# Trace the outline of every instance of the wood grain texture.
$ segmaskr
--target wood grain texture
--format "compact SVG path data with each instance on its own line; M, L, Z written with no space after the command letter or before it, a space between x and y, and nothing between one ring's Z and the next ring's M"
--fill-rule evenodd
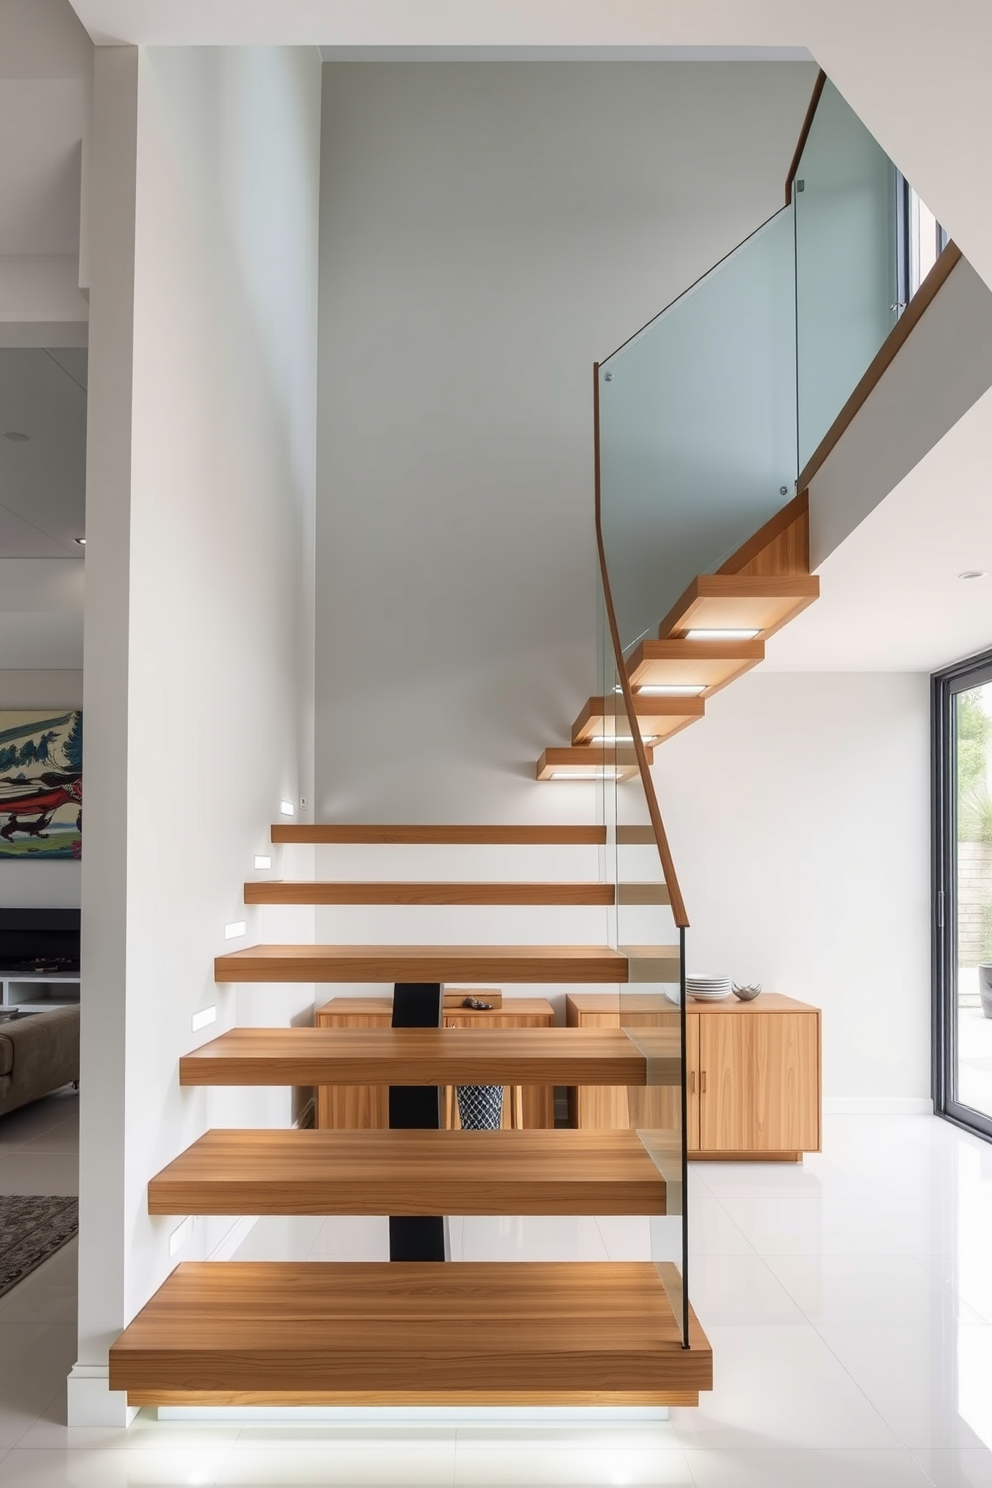
M464 880L455 882L328 882L271 880L246 883L244 887L244 903L339 905L577 905L613 905L615 898L613 885L592 882L477 882Z
M381 1086L320 1086L317 1090L317 1127L324 1129L384 1129L388 1127L387 1094ZM551 1003L542 998L514 997L490 1011L445 1007L444 1027L554 1027L555 1017ZM551 1129L554 1125L554 1091L552 1086L529 1085L521 1087L509 1086L504 1095L503 1126L524 1129ZM335 997L315 1011L316 1027L390 1027L392 998ZM446 1127L455 1128L458 1123L453 1087L446 1086L441 1100Z
M644 697L634 694L634 710L643 739L666 739L705 715L705 700L693 697ZM624 735L630 731L628 717L619 698L590 697L573 724L570 741L574 747L590 743L594 737Z
M283 1263L187 1263L178 1267L114 1344L110 1354L110 1387L147 1402L192 1391L302 1396L347 1394L378 1398L397 1392L420 1400L454 1391L477 1398L606 1391L613 1395L642 1397L666 1390L694 1391L712 1386L712 1354L695 1318L685 1350L656 1267L648 1263L425 1263L287 1262Z
M215 960L215 980L222 983L277 982L356 982L395 983L399 982L552 983L622 982L627 980L627 958L607 947L585 946L315 945L259 945L221 956Z
M818 1149L820 1144L818 1019L815 1012L764 1014L759 1011L749 1016L715 1017L699 1014L699 1146L700 1150L760 1153Z
M607 770L617 770L617 779L624 783L638 776L637 745L603 746L586 745L551 747L544 750L536 766L536 780L550 781L556 778L565 778L568 773ZM642 745L646 750L647 764L653 763L653 750Z
M676 638L690 629L754 629L760 631L762 640L776 632L819 597L820 586L818 577L807 574L786 574L778 576L721 572L697 576L660 624L659 639Z
M809 575L809 491L803 486L795 497L778 511L720 566L719 574Z
M315 1086L330 1084L389 1085L502 1084L506 1085L645 1084L646 1060L623 1031L564 1028L465 1028L431 1029L235 1028L180 1058L181 1085L236 1085ZM680 1063L673 1040L668 1071L673 1081L678 1082Z
M627 1130L630 1126L628 1091L626 1086L568 1086L569 1121L572 1127L582 1130L611 1132ZM566 1021L568 1027L620 1029L619 994L588 994L588 1001L592 1006L582 1007L580 999L572 996L566 997Z
M613 649L616 672L622 691L625 710L629 718L635 715L635 706L632 679L624 653L614 606L603 531L600 393L600 364L593 364L594 465L594 505L597 547L605 609ZM635 735L635 749L645 805L662 864L663 878L669 889L673 919L677 929L688 928L689 921L645 748L639 736Z
M210 1130L151 1180L148 1190L149 1214L402 1215L534 1215L665 1214L665 1183L649 1154L634 1132L530 1131L526 1130L460 1131Z
M792 200L792 190L820 99L827 80L827 74L821 69L818 73L800 132L793 156L788 169L785 185L785 206L791 205Z
M380 825L338 824L276 824L271 827L271 840L275 843L355 844L360 843L388 844L501 845L603 845L606 839L605 828L600 826L542 825L497 825L423 824Z
M801 473L799 483L801 488L807 487L875 388L963 256L955 243L949 241L886 339Z
M764 644L758 639L747 641L692 641L684 639L646 640L639 643L629 661L631 685L636 688L653 685L702 685L705 689L702 695L707 698L764 659Z

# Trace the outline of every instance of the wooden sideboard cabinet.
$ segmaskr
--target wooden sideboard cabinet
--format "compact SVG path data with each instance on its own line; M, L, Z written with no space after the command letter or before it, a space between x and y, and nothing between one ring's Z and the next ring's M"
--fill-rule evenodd
M688 1149L693 1160L801 1160L803 1152L821 1150L821 1010L779 994L765 993L747 1004L733 998L718 1003L687 1003ZM623 1087L588 1087L569 1090L570 1124L589 1128L614 1128L628 1125L627 1090ZM566 998L567 1023L571 1026L621 1026L618 994L575 993Z
M316 1090L316 1124L318 1128L361 1129L386 1129L388 1125L388 1098L386 1086L321 1086ZM554 1027L554 1011L548 1000L536 998L505 998L501 1007L486 1011L460 1008L444 1009L444 1027ZM389 997L335 997L315 1011L316 1027L389 1027L393 1005ZM550 1086L506 1087L502 1115L503 1127L554 1128L554 1088ZM444 1087L442 1109L446 1127L459 1125L453 1087Z

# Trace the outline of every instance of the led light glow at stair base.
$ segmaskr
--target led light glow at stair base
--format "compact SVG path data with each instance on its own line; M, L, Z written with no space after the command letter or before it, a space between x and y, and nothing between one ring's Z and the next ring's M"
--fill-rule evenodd
M622 745L631 745L635 742L632 735L604 735L594 735L591 741L594 745L601 746ZM642 736L645 745L652 745L657 742L657 736Z
M760 633L760 629L726 628L691 628L686 633L686 640L748 640L756 638Z
M618 778L619 772L613 769L600 769L578 771L562 770L552 771L548 778L552 780L559 780L582 781L614 780Z

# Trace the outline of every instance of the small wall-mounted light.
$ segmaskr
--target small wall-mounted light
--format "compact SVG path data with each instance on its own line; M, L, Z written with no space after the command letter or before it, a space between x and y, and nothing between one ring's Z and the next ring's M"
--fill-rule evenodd
M293 803L283 799L280 803L280 813L286 816L291 816L295 815L295 808Z
M272 863L271 855L259 854L254 855L254 868L257 870L266 870L271 869Z
M229 940L242 937L246 934L246 922L242 921L228 923L224 927L224 936L225 940Z
M86 543L86 537L76 537L74 540L75 544L85 547Z
M215 1022L217 1017L217 1011L216 1006L210 1006L199 1011L192 1015L191 1022L191 1027L193 1032L198 1032L203 1028Z

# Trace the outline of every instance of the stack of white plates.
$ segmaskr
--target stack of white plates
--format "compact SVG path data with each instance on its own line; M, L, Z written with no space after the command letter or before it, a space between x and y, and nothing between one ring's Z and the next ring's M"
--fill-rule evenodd
M694 1000L701 1001L712 1001L723 1000L731 994L731 980L730 976L704 975L693 975L687 974L686 981L687 994Z

